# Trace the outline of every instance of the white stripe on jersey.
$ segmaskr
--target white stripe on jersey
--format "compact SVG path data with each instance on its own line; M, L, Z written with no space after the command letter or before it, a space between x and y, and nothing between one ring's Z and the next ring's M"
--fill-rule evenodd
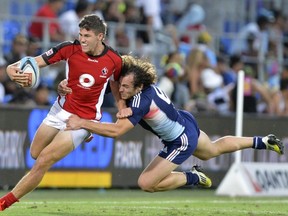
M179 155L181 151L185 151L187 149L188 145L188 139L186 134L185 133L180 137L181 141L181 147L178 148L172 151L171 153L166 159L170 161L173 161L177 155Z
M105 94L106 89L109 81L109 79L107 79L105 84L104 84L100 94L99 97L97 104L95 105L96 109L96 118L94 119L99 120L103 117L102 116L101 109L103 102Z
M132 107L134 107L139 108L140 104L141 97L140 94L142 92L140 92L133 97Z

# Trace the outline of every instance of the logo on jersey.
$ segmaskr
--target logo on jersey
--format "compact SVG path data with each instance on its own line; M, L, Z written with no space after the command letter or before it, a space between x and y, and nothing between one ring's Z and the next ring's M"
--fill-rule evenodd
M79 82L81 85L81 87L88 88L89 88L94 85L95 81L94 77L92 75L88 74L82 74L79 78Z
M98 63L98 60L93 59L89 58L88 57L88 61L89 61L93 62Z
M49 56L53 54L53 49L52 48L50 49L44 53L48 56Z
M105 66L101 71L102 76L101 74L100 77L102 78L106 78L108 73L108 70Z

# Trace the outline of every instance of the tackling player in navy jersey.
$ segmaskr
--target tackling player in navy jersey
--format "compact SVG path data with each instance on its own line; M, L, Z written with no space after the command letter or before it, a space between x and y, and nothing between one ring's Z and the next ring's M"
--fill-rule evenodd
M119 91L122 99L126 100L128 106L132 109L133 113L130 117L122 119L118 119L116 123L99 123L79 118L78 116L71 115L67 123L67 129L86 129L94 133L101 135L115 138L122 135L134 127L138 123L145 129L150 131L156 135L161 139L164 146L160 152L143 171L138 180L138 184L142 190L150 192L164 191L174 189L186 185L200 185L206 187L211 187L212 183L210 178L205 175L197 166L193 166L191 170L183 172L173 171L183 162L192 155L200 159L205 160L218 156L224 153L228 153L247 148L264 149L275 151L280 154L283 154L283 143L274 135L270 135L263 137L244 137L226 136L212 142L206 134L199 129L196 121L192 114L182 110L177 110L165 93L155 86L157 76L153 65L145 61L128 56L122 56L124 64L120 78L120 87Z

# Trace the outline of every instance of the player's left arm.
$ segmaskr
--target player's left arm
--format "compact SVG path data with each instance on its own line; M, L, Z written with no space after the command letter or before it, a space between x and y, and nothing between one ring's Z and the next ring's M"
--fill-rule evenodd
M71 115L66 123L66 130L76 130L81 128L84 129L88 130L92 133L94 133L103 136L115 138L120 136L124 134L133 128L134 126L130 121L128 118L123 119L119 119L114 123L102 123L90 121L91 120L82 119L76 115Z

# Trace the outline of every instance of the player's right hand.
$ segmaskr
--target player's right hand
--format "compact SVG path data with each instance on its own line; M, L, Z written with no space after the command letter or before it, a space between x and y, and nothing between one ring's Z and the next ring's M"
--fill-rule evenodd
M72 93L72 89L68 87L67 86L68 82L67 79L65 79L61 81L58 85L57 91L59 95L64 96L68 94L71 94Z
M131 108L129 107L122 109L117 112L116 117L120 119L125 118L132 116L133 113Z
M23 73L23 72L18 66L19 62L16 63L11 65L9 65L6 69L7 74L11 80L23 87L28 87L31 82L31 76L30 78L29 74Z

